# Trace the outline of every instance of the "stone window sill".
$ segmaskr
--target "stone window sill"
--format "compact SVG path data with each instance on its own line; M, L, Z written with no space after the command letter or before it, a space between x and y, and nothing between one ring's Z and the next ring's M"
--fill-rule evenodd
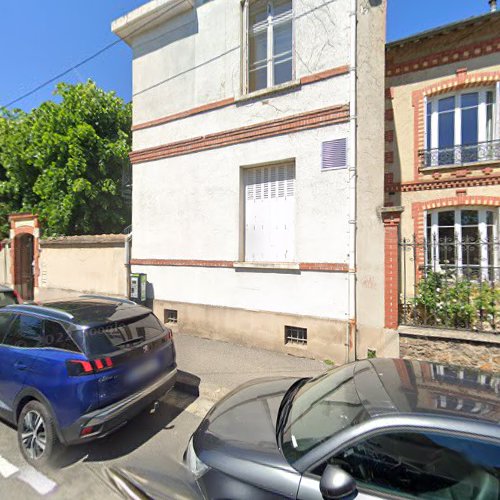
M267 262L243 262L234 262L232 266L236 269L254 269L289 270L299 270L301 266L297 263L289 263Z
M300 80L292 80L292 81L271 87L266 88L251 92L240 96L235 99L235 103L242 103L262 97L271 96L274 94L293 89L297 88L301 86Z

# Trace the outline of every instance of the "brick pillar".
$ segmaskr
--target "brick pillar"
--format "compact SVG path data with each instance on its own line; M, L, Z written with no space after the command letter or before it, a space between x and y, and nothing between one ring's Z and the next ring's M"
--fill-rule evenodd
M384 223L385 243L384 256L384 288L385 310L385 327L389 329L397 329L399 321L399 250L398 246L399 240L399 224L401 219L402 207L384 207L381 211L382 218Z

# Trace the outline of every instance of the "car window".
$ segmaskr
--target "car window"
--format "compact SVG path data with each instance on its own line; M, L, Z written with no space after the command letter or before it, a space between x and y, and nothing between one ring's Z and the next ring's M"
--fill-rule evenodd
M13 292L11 291L0 291L0 307L3 307L9 305L16 304L17 302L16 298Z
M122 321L89 328L82 334L75 334L74 339L82 349L88 356L101 356L107 354L116 353L122 350L138 344L144 341L149 341L166 334L163 326L154 315L151 313L136 317L127 319Z
M374 436L348 448L330 459L313 472L317 475L321 475L327 463L341 467L355 478L359 486L380 491L415 498L450 499L470 500L474 499L493 500L500 498L500 446L489 442L474 440L458 436L424 432L426 433L390 433Z
M42 345L45 347L49 347L57 349L61 349L74 352L81 352L69 336L63 326L55 321L45 320L43 323L44 327Z
M357 394L354 381L354 368L352 364L343 366L309 381L299 390L293 401L288 421L282 436L282 449L285 456L290 463L294 462L306 453L347 427L354 426L363 421L368 420L369 416Z
M0 342L2 342L7 332L10 322L12 321L13 315L9 313L0 313Z
M6 345L21 347L36 347L40 345L42 336L42 321L36 317L25 315L18 315L10 326L6 339L2 342Z

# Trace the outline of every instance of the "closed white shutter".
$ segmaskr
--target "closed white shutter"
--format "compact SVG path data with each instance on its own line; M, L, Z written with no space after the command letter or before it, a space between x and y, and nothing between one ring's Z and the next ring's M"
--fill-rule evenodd
M295 182L295 167L292 163L273 166L245 169L245 260L251 262L289 262L294 260L294 230L295 208L294 202Z

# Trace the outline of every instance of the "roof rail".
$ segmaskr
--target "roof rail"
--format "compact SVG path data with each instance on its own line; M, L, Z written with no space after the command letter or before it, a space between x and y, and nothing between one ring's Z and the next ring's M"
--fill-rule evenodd
M138 304L128 299L123 298L106 296L94 294L83 294L85 295L80 295L80 298L91 298L104 300L136 306Z
M5 309L11 309L16 311L23 312L35 313L44 314L61 317L63 318L72 320L74 317L71 313L61 310L54 308L49 307L35 304L13 304L5 306Z

